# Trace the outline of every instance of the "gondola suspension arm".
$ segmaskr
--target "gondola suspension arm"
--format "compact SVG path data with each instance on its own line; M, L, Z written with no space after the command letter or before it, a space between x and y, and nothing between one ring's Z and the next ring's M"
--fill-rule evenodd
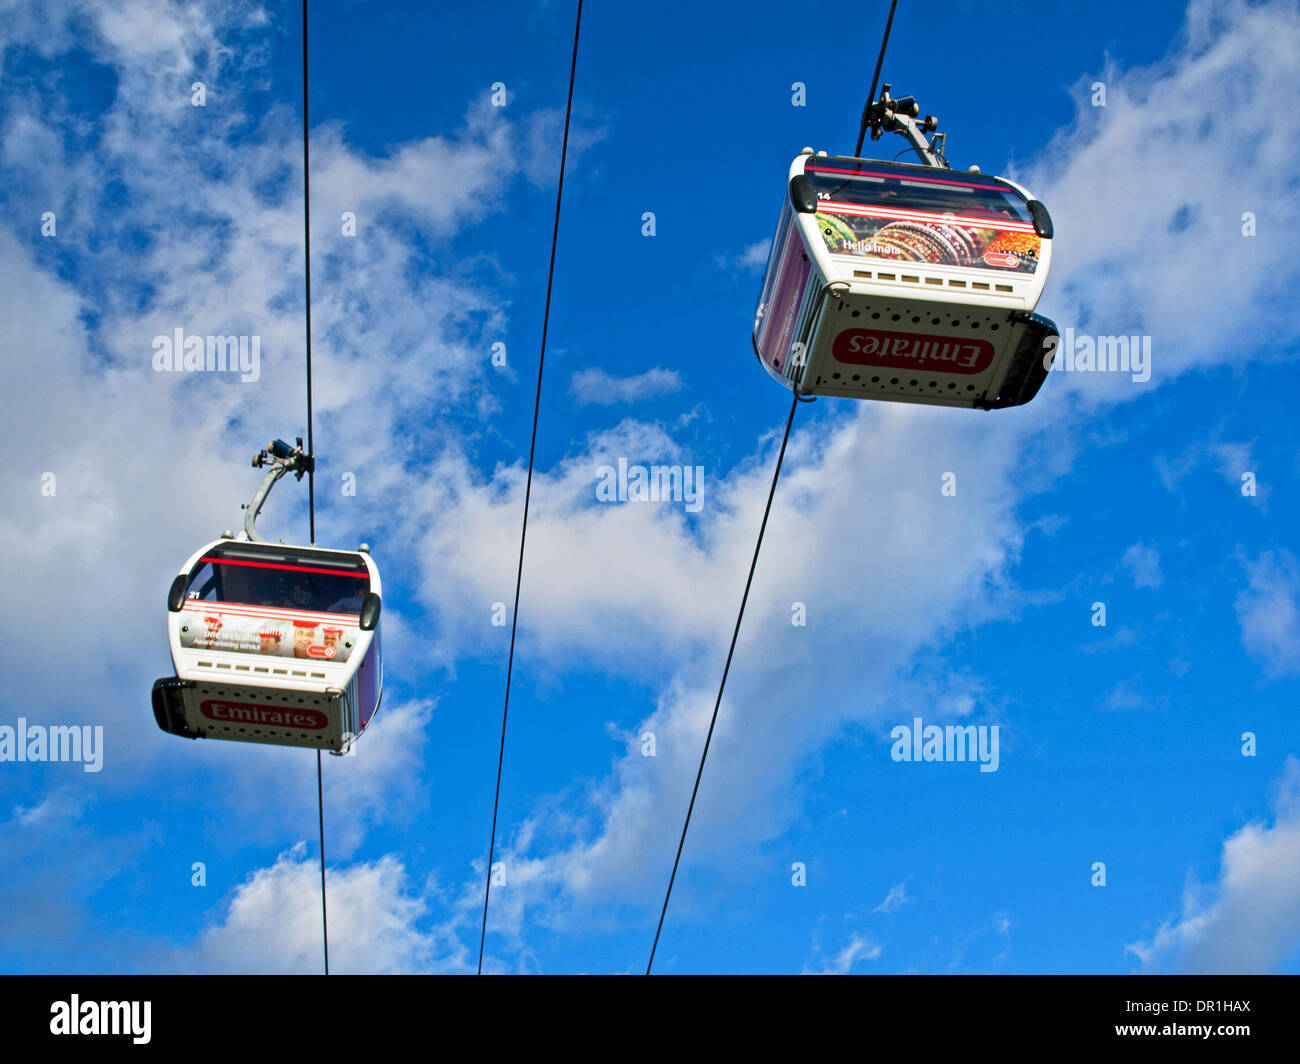
M267 542L256 531L255 522L274 484L287 473L293 472L299 481L307 473L314 472L314 456L304 453L302 437L296 437L296 446L292 447L282 440L276 439L254 457L251 464L255 468L270 467L252 500L243 506L245 512L244 525L247 538L253 542Z
M871 130L871 140L879 140L884 132L896 132L903 136L929 166L947 169L951 168L944 155L946 133L937 133L930 142L923 134L937 130L938 120L935 115L927 115L919 124L913 121L919 114L919 106L912 95L895 99L890 97L890 83L882 85L880 98L869 103L865 113L866 124Z

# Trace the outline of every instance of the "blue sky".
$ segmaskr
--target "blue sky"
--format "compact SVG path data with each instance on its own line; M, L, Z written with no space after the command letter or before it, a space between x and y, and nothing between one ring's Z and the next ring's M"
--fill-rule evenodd
M1300 16L1287 4L1036 5L902 2L884 77L940 117L952 163L1015 176L1050 207L1058 236L1041 312L1080 334L1150 336L1152 374L1053 373L1029 407L989 413L824 399L800 409L656 964L660 972L1001 972L1300 971L1300 567L1294 542L1300 449L1289 402L1300 323L1295 307ZM168 672L164 591L189 552L238 519L257 482L247 460L270 437L304 434L300 43L297 5L156 3L0 3L0 274L5 580L0 721L103 726L103 767L0 762L0 963L4 971L318 971L320 954L314 758L307 751L176 740L153 725L149 684ZM493 891L485 967L498 972L639 972L645 965L789 401L753 360L748 331L789 160L804 146L850 153L887 6L814 5L795 22L782 4L586 5L541 410L497 848L507 882ZM355 756L324 763L332 968L338 972L474 970L509 631L490 622L513 589L574 10L556 2L457 8L378 1L316 5L310 30L317 540L328 546L371 542L385 582L386 698ZM259 380L153 371L151 340L175 330L261 336ZM999 767L892 761L890 730L914 719L1000 728ZM599 468L622 459L702 468L702 505L597 502ZM306 491L284 482L265 510L264 532L306 539ZM1251 106L1205 110L1225 90Z

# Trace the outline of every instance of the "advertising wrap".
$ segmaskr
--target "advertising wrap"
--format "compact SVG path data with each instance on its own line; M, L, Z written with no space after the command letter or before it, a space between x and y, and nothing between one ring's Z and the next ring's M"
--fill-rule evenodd
M817 194L815 221L829 253L903 263L946 265L1032 275L1036 270L1043 246L1021 197L1010 188L985 179L961 180L967 175L935 177L913 173L902 175L893 168L865 162L860 170L819 163L809 163L806 172Z
M231 603L190 602L185 602L180 619L180 640L182 647L240 653L267 657L290 658L339 663L347 662L360 638L359 616L261 608Z

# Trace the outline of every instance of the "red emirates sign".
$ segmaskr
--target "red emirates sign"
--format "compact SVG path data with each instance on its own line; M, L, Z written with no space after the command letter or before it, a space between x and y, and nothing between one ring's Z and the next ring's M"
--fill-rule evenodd
M1020 261L1019 256L1011 252L999 252L989 251L984 253L982 257L985 263L992 266L1015 269L1019 266Z
M982 373L991 365L996 353L992 343L981 339L863 329L850 329L842 332L835 338L832 347L833 358L842 363L955 374L972 375Z
M209 699L200 703L200 712L209 719L227 724L245 724L305 730L324 730L328 725L328 717L323 713L313 709L251 704Z

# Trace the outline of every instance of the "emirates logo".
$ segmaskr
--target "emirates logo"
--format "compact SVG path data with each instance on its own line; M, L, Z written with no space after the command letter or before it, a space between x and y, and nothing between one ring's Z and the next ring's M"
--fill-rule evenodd
M304 730L324 730L330 722L324 713L311 709L274 706L209 699L200 703L200 713L209 719L225 724L235 723Z
M850 329L842 332L835 338L832 347L833 358L842 363L965 375L981 374L992 364L996 351L989 341L964 336L956 337L866 329Z

